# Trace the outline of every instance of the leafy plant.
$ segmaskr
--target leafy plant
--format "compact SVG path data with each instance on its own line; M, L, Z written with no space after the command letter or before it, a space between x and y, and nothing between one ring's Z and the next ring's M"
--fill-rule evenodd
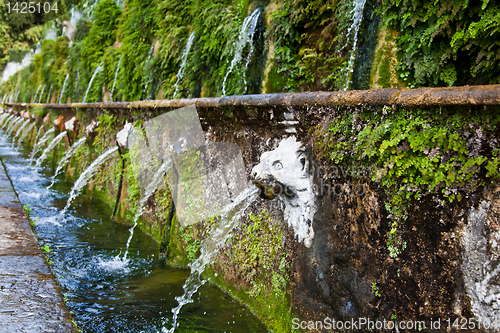
M385 25L401 31L401 35L396 39L400 54L398 69L402 78L410 87L427 86L457 85L489 83L491 84L500 82L499 70L500 34L500 12L495 1L484 0L476 2L447 0L429 1L388 0L383 2L382 9Z

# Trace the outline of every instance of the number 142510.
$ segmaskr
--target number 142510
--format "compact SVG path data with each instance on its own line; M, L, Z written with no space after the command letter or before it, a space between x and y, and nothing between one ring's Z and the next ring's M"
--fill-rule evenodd
M48 13L51 11L58 12L57 5L57 1L52 4L48 2L40 3L42 2L7 2L6 5L7 5L8 13L16 12L17 13L43 13L41 12Z

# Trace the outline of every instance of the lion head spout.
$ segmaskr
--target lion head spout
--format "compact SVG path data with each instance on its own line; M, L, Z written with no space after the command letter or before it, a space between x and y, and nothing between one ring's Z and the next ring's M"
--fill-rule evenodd
M314 231L312 226L313 216L316 211L312 182L312 177L309 173L309 159L301 142L296 141L296 137L292 136L280 142L279 146L274 150L263 153L260 158L260 163L252 168L252 180L261 190L260 196L267 199L272 199L278 196L285 204L285 218L287 222L294 230L299 242L304 241L305 246L310 247L314 235Z

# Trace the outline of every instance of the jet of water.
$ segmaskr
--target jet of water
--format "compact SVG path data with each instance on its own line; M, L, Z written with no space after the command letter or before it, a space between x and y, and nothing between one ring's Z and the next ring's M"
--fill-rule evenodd
M59 162L54 175L53 175L51 184L47 187L47 189L51 188L54 184L55 183L55 179L61 172L65 166L66 166L70 159L86 141L86 137L85 136L81 138L76 142L75 142L65 154L63 158Z
M102 69L103 67L103 63L101 62L96 68L92 76L85 93L84 98L82 102L83 103L85 103L88 93L91 87L95 77Z
M69 79L69 74L67 74L63 83L63 84L59 98L58 103L60 104L64 94L66 85L67 83L68 77Z
M61 141L66 134L68 132L64 131L63 131L53 139L47 148L46 147L42 154L37 160L35 166L37 168L40 166L47 157L49 152L54 148L55 148L57 144Z
M41 137L39 141L36 141L36 143L34 146L30 155L30 163L33 163L34 159L35 156L46 143L50 134L55 132L55 128L53 127L52 127ZM38 136L41 131L41 128L38 134L37 135L37 139L38 137Z
M102 154L82 173L78 179L74 184L71 190L69 198L66 205L59 215L58 220L64 219L65 214L71 205L72 201L77 197L82 189L88 182L98 170L100 166L118 150L118 146L114 146Z
M182 79L184 75L184 71L187 61L187 57L191 48L195 36L195 32L193 31L190 35L183 51L182 57L181 60L181 65L177 74L177 80L174 86L175 89L173 97L175 99L177 94L178 88L178 84Z
M239 35L238 40L235 46L235 52L229 68L224 78L223 83L223 96L227 95L226 94L226 81L229 75L237 64L242 61L243 57L243 50L248 43L250 46L243 71L242 76L243 74L244 86L246 92L246 70L252 54L254 49L253 42L253 37L256 31L258 21L260 17L262 9L259 7L253 11L250 15L245 18L241 29Z
M184 293L181 297L175 297L178 302L178 306L172 309L173 317L172 322L172 326L169 330L165 327L161 328L163 333L173 333L178 325L177 321L180 311L184 305L193 302L192 297L206 281L200 278L205 269L206 265L210 263L212 258L216 253L219 247L225 243L232 235L232 231L237 224L245 210L254 202L257 197L258 188L253 185L243 191L235 198L234 202L223 208L220 217L220 222L214 225L207 238L203 241L200 256L190 264L191 274L183 285Z

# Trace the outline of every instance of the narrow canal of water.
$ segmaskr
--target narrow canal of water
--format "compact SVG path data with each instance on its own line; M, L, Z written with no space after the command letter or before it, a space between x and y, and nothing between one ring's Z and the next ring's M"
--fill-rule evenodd
M25 148L13 149L11 138L1 130L0 139L0 156L22 204L30 207L32 219L37 219L34 229L41 245L50 247L51 267L61 287L67 304L79 329L84 332L156 332L171 325L171 309L177 305L175 297L183 294L182 285L189 274L188 270L174 268L164 264L158 256L159 250L157 243L140 231L136 232L130 246L130 264L125 268L115 268L101 264L112 261L115 256L124 251L129 233L127 226L113 222L109 219L112 210L101 201L81 196L75 200L64 222L58 224L54 218L66 204L72 184L58 180L50 190L46 189L54 170L30 167L28 157L29 151ZM178 332L267 332L265 326L245 308L214 286L205 283L194 298L194 302L185 306L180 314Z

